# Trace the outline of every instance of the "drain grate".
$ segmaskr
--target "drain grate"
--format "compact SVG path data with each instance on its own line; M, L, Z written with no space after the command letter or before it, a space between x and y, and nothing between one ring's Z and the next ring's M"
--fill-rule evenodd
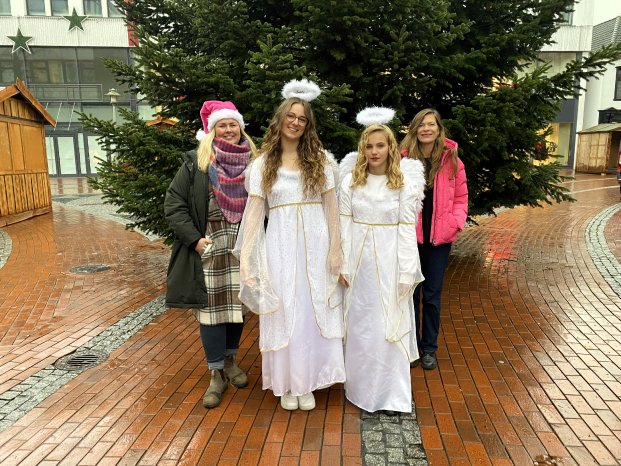
M75 353L67 355L61 358L54 363L54 366L59 369L71 371L77 371L96 366L107 359L107 354L102 352L94 351L88 351L90 352Z
M92 264L94 265L78 266L74 267L70 269L70 272L75 273L92 273L105 271L111 268L109 265L103 264Z

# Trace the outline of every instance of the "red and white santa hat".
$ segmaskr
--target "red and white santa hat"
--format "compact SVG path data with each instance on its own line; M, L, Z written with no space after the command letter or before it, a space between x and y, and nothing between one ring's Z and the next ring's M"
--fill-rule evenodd
M219 120L232 118L238 122L242 130L246 127L242 116L238 111L233 103L229 101L218 101L214 100L204 102L200 111L200 114L203 125L203 130L199 130L196 137L200 140L207 133L211 131Z

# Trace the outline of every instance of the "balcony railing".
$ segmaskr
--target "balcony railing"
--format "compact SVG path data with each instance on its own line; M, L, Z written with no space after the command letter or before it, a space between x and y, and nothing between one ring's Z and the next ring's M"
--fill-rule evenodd
M55 101L68 102L74 101L91 102L103 102L103 92L101 84L29 84L29 88L39 100L51 102Z

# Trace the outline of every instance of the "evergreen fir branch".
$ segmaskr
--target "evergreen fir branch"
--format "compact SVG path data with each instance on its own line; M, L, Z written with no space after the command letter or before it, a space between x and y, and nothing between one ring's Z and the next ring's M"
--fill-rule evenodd
M167 132L148 127L135 116L127 115L127 122L118 126L84 116L85 123L116 158L103 162L96 183L108 200L136 219L135 225L166 236L168 232L161 206L164 192L178 165L182 151L194 146L193 132L201 126L199 111L203 100L233 100L248 124L247 131L258 144L280 100L280 88L291 79L310 78L320 85L323 92L314 104L321 142L339 158L354 148L360 129L355 122L356 112L372 104L396 109L397 128L403 128L420 109L433 106L443 115L451 137L457 141L467 171L471 214L492 213L499 207L536 206L571 200L557 163L539 164L548 160L552 150L544 141L563 99L573 99L582 91L586 80L597 79L606 67L621 57L621 44L612 45L568 63L562 71L552 74L550 66L538 60L540 50L551 43L564 15L572 9L574 0L412 0L327 2L323 0L190 0L186 2L143 0L114 0L126 16L140 45L133 50L134 62L129 65L110 61L106 63L118 78L165 117L176 117L180 122Z

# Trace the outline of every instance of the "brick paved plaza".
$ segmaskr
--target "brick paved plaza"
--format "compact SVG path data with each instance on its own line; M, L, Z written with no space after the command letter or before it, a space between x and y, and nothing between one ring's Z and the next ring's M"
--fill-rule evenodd
M124 229L123 220L80 180L53 179L54 212L0 229L0 465L236 465L318 464L331 465L449 465L612 465L621 464L621 198L616 180L612 176L580 175L568 185L578 202L503 211L467 228L454 246L445 282L442 330L439 341L439 371L412 370L415 414L396 418L364 413L344 400L342 385L318 392L315 411L284 412L271 392L262 391L257 317L253 316L246 324L240 351L240 366L249 372L250 385L245 389L229 388L219 408L208 411L200 403L209 379L196 323L190 311L162 308L169 248L159 241ZM104 354L103 362L77 372L53 366L60 357L92 351ZM84 274L72 267L104 265L108 269Z

